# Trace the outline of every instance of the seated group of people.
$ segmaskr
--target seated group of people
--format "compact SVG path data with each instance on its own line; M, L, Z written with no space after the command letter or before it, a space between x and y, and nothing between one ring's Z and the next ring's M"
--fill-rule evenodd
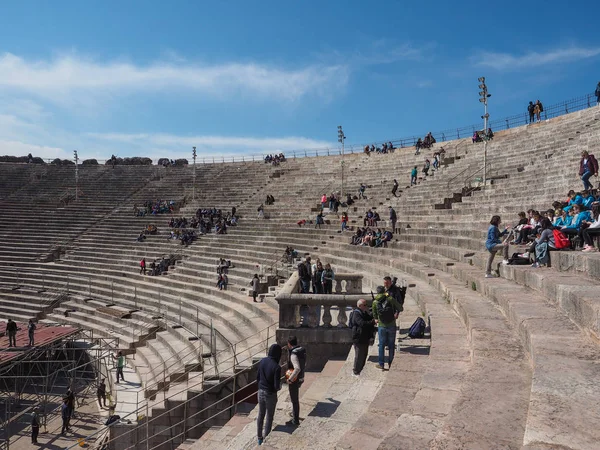
M373 152L382 154L393 153L396 148L394 146L390 140L389 142L385 143L383 143L381 147L374 145L374 144L370 146L366 145L364 148L364 153L368 155Z
M416 150L415 155L419 154L421 149L424 148L430 148L436 143L436 139L433 136L431 132L430 132L423 138L425 139L418 138L417 143L416 141L415 148Z
M153 276L157 276L168 272L169 267L174 264L177 259L176 255L169 255L168 257L163 256L163 258L161 259L151 261L149 275Z
M577 192L570 190L566 201L555 201L550 209L541 212L532 209L518 214L520 222L510 231L509 238L514 235L514 239L510 243L516 245L529 245L529 249L518 256L533 259L533 266L537 267L548 263L548 257L545 252L563 249L581 250L585 252L599 251L594 242L595 237L600 237L600 199L591 191ZM562 232L557 234L555 230Z
M214 208L210 209L198 209L196 212L195 218L198 223L198 227L201 234L209 234L214 227L216 234L226 234L227 227L237 225L237 216L235 215L236 209L234 206L231 213L227 212L225 214L222 210Z
M144 216L148 214L152 214L154 215L159 214L172 213L177 203L173 200L147 200L141 208L134 204L134 210L135 216Z
M372 211L374 210L371 209L367 210L363 219L363 224L366 228L368 226L373 227L377 227L377 222L381 220L380 216L377 211Z
M296 258L298 258L298 253L294 248L290 246L286 246L286 248L282 257L282 261L287 263L291 263L295 261Z
M488 128L487 131L482 130L478 130L473 133L472 140L473 143L483 142L485 140L493 140L494 134L491 128Z
M152 224L147 224L149 225L146 225L145 229L141 231L136 240L139 242L143 242L146 238L146 235L154 235L158 233L156 225Z
M351 245L367 246L372 247L387 247L387 243L393 238L393 233L385 229L386 228L380 229L381 228L374 229L370 227L364 227L360 229L359 227L351 239Z
M170 231L170 235L167 239L177 240L181 240L181 244L186 246L193 242L197 237L196 232L193 230L184 229L180 228L175 228Z
M270 163L274 166L279 165L279 163L284 162L286 161L285 157L283 153L279 153L281 154L269 155L265 156L265 160L264 158L265 163Z

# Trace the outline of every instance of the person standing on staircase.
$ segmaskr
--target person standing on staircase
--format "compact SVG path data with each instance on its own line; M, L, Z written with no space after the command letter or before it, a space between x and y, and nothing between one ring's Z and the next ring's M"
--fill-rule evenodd
M35 345L35 341L34 337L36 328L37 328L35 323L34 323L33 319L29 319L28 328L29 346L31 347Z
M31 420L31 438L32 444L38 444L37 440L39 433L40 426L40 422L38 413L38 409L36 406L33 410Z
M508 229L507 227L500 233L499 227L501 220L500 216L496 215L491 218L490 225L488 229L487 237L485 245L489 253L488 261L487 261L485 278L492 278L496 277L492 273L492 266L495 255L498 251L502 250L503 254L503 263L504 265L508 264L509 244L509 239L505 239L503 243L500 238L508 233Z
M277 402L277 393L281 388L281 371L280 362L282 351L280 344L272 344L269 349L268 356L264 358L259 362L257 371L258 403L257 430L258 445L262 445L264 439L268 436L271 431L275 409Z
M9 347L16 347L16 335L18 328L17 329L17 324L12 319L8 319L5 332L8 336L9 340Z
M396 193L399 186L399 184L395 178L393 181L392 196L393 194L396 198L397 197Z
M295 427L300 425L299 414L300 414L299 395L299 391L301 386L304 381L304 374L306 363L306 350L302 347L298 346L297 338L293 336L288 337L287 347L289 352L288 365L288 373L291 369L292 371L287 380L292 408L292 420L286 422L286 425Z
M119 383L119 380L125 381L124 378L123 371L125 364L125 358L123 355L122 351L119 351L117 355L118 356L113 355L113 359L117 359L116 378L117 378L116 383Z
M364 367L368 354L368 349L375 332L375 321L373 317L369 312L367 302L364 298L357 301L357 309L352 312L352 337L355 354L353 366L353 376L358 377Z
M257 302L257 298L260 286L260 280L258 276L258 274L254 274L254 276L251 281L252 289L253 302Z
M588 180L593 176L598 176L599 165L594 155L588 153L585 149L581 154L579 173L584 186L584 190L589 190L593 189L593 185Z
M412 186L417 184L417 179L418 171L417 166L414 166L412 170L411 171L410 185Z
M390 204L389 208L389 212L390 216L389 217L392 227L392 232L395 233L396 233L396 229L397 215L395 211Z
M377 286L377 296L374 297L372 308L373 317L377 321L378 329L379 348L378 357L378 368L384 371L385 357L385 347L388 347L388 368L390 367L395 355L396 327L396 321L402 308L398 303L395 298L388 293L383 286Z

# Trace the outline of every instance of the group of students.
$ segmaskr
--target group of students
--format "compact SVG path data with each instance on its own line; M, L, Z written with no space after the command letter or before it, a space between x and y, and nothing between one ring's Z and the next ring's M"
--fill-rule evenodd
M389 230L378 228L374 229L369 227L365 227L361 228L358 228L353 236L352 236L350 244L359 246L380 247L387 247L387 242L391 241L393 237L393 233Z
M370 145L372 146L366 145L364 148L364 153L368 155L369 155L374 152L380 154L382 154L393 153L396 148L394 146L390 140L389 142L385 143L383 143L381 147L374 145Z
M592 191L577 192L570 190L566 201L555 201L550 209L541 212L532 209L518 214L519 221L512 229L507 226L500 232L501 216L493 216L490 222L486 243L486 248L490 253L486 270L486 277L492 277L491 268L494 257L497 251L503 251L503 264L509 264L508 245L515 245L527 246L527 250L516 257L530 261L535 269L550 263L550 251L569 249L575 250L580 249L584 252L593 252L598 251L594 243L594 239L600 236L600 203Z
M150 265L149 276L155 276L160 275L168 272L169 266L173 265L177 259L176 255L171 255L167 258L166 256L159 260L153 260ZM146 261L145 257L141 259L139 264L140 268L140 274L146 275L147 273Z
M157 200L149 200L145 202L141 208L134 204L134 212L135 216L144 216L148 214L154 214L152 215L161 214L172 213L176 206L176 202L173 200Z
M424 139L418 138L417 142L415 144L415 155L419 155L421 149L426 148L430 148L436 143L436 139L433 136L431 132L429 132L425 137Z
M270 155L272 154L266 155L264 159L265 163L270 163L275 166L282 162L286 161L285 157L283 153L279 153L281 154Z

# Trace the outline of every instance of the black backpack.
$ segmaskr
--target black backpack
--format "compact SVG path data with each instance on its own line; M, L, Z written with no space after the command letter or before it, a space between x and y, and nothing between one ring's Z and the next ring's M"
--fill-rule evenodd
M519 253L513 253L513 254L509 259L508 265L529 265L530 263L530 259L526 258L519 257Z
M395 310L390 300L387 297L383 300L377 301L377 309L379 321L384 324L390 323L395 321L395 316L394 318Z
M424 337L425 332L426 328L426 323L423 318L419 317L418 317L412 325L409 330L408 336L411 338L415 339L419 339Z
M357 310L358 309L354 309L349 313L348 326L350 328L355 328L353 327L357 324L354 323L354 315L358 313Z

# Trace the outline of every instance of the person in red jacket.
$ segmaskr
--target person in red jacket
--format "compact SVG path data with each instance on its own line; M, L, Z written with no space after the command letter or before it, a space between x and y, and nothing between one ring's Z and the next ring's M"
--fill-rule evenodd
M589 190L593 189L593 185L589 181L589 179L592 175L598 177L598 162L595 157L584 150L581 154L580 166L579 170L579 174L584 185L584 190Z

